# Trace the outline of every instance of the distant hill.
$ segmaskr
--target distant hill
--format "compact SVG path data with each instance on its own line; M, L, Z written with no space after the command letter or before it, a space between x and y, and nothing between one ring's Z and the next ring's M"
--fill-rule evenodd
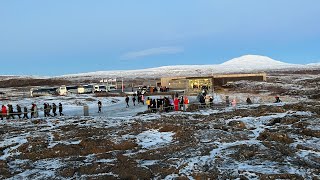
M11 81L16 79L18 84L38 84L37 81L32 82L32 79L43 80L47 86L48 81L45 79L54 79L58 80L53 84L61 84L59 80L74 81L90 82L93 80L95 81L104 78L120 78L136 80L149 79L157 79L163 77L192 76L209 76L214 74L237 73L273 72L279 72L277 71L286 72L295 71L295 73L303 72L306 73L312 71L313 74L320 72L320 63L315 63L303 65L299 64L292 64L283 62L269 58L270 57L255 55L247 55L229 60L221 64L205 65L181 65L165 66L153 68L134 70L125 70L103 71L73 74L53 77L45 76L30 76L8 75L0 75L0 82L6 87L13 85ZM29 83L21 83L21 80L27 80Z
M226 66L250 66L254 68L263 68L267 67L272 68L276 68L279 66L291 66L295 64L292 64L286 63L272 59L266 56L250 55L247 55L232 59L221 64L221 65Z
M303 70L316 68L320 68L320 64L312 64L308 65L292 64L286 63L276 60L270 58L265 56L253 55L247 55L232 59L221 64L207 65L183 65L165 66L154 68L135 70L104 71L90 72L86 73L72 74L61 76L59 78L85 79L100 78L124 78L128 79L141 78L156 78L172 76L207 76L212 74L231 73L242 73L257 72L266 71L289 70Z

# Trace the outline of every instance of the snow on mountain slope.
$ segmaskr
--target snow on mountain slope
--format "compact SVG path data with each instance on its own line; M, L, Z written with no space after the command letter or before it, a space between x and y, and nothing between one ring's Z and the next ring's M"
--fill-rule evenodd
M236 58L235 58L223 63L220 65L225 65L229 66L229 65L233 66L237 65L252 66L256 66L254 67L261 66L280 66L287 65L285 66L292 65L292 64L285 63L280 61L274 60L266 56L250 55L247 55Z
M311 63L306 65L309 66L312 67L310 66L319 67L320 66L320 62L318 63Z
M104 71L93 72L78 74L65 75L61 78L74 78L78 79L95 78L130 78L128 79L137 78L155 78L173 76L171 77L184 76L207 76L212 74L231 73L241 73L256 72L286 69L284 70L293 69L307 69L313 67L320 67L313 65L313 66L293 64L285 63L280 61L274 60L270 58L265 56L251 55L246 55L238 58L234 58L224 63L216 65L182 65L166 66L154 68L135 70Z
M247 72L262 71L279 70L284 69L286 70L300 68L306 68L306 66L305 65L293 64L286 63L279 61L275 60L265 56L251 55L246 55L236 58L232 59L226 62L219 65L221 69L232 69L233 71L240 72Z

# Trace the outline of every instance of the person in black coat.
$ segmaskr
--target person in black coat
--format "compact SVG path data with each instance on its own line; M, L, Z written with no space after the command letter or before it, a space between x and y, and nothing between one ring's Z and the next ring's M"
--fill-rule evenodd
M153 99L152 102L152 107L151 105L152 112L157 112L157 106L156 108L157 104L156 99Z
M22 111L20 105L17 104L16 106L17 110L17 114L19 118L20 120L21 118Z
M44 105L44 117L47 117L48 113L46 112L48 112L48 108L47 103L42 104Z
M62 113L63 109L63 107L61 103L59 103L59 110L60 116L61 116L65 115Z
M126 104L126 108L130 107L129 106L129 98L127 94L125 100Z
M248 105L249 104L252 104L252 102L250 98L248 97L246 101Z
M102 103L99 99L98 104L98 113L101 113L102 105Z
M10 119L12 116L12 119L16 119L14 117L13 106L10 104L8 104L8 113L9 111L8 115L8 119Z
M211 95L209 99L210 107L213 107L213 97Z
M136 95L134 94L132 98L133 104L135 106L136 99Z
M57 111L57 107L55 103L53 103L52 106L52 110L54 115L52 116L57 116L56 109Z
M205 99L203 95L200 95L199 100L199 101L203 107L205 104Z
M276 99L275 103L279 103L282 102L278 96L276 96L275 99Z
M164 108L165 112L168 112L169 110L170 101L168 97L165 97L164 100Z
M24 118L29 119L28 114L28 110L26 106L24 107L24 111L23 115L24 113L23 119L26 119Z
M184 103L184 96L181 96L180 98L179 105L180 109L183 109Z

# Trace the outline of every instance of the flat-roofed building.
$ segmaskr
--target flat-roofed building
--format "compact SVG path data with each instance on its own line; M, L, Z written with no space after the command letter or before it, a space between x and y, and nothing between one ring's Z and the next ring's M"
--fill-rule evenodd
M246 74L219 74L211 76L203 77L171 77L161 78L161 86L166 86L170 88L171 89L183 89L187 91L188 92L199 92L203 90L201 89L207 89L209 92L215 86L222 86L228 83L242 80L261 81L266 81L266 73L256 73L248 74L250 73Z

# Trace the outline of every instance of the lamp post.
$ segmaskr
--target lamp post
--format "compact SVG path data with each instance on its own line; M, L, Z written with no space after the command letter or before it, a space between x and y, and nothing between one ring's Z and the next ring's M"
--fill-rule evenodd
M122 80L122 94L124 92L124 88L123 77Z
M211 84L212 96L214 95L214 81L213 72L213 68L212 70L211 73L212 71Z

